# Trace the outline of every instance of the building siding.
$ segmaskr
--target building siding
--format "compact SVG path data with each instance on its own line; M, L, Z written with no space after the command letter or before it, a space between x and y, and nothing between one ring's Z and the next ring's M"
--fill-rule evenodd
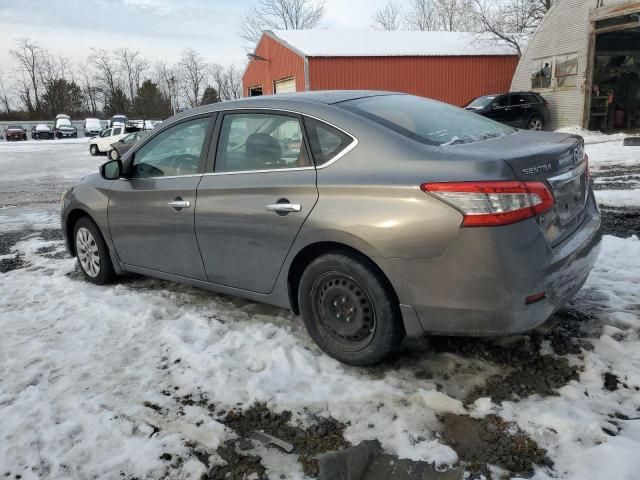
M267 35L263 36L254 53L259 56L270 61L252 60L248 65L243 78L243 96L248 96L248 88L262 85L264 95L272 94L275 81L294 77L296 82L296 91L304 91L305 87L304 70L304 58L271 38Z
M536 90L550 103L550 119L548 127L552 129L571 126L584 126L585 102L590 91L589 50L591 27L590 15L597 15L597 0L560 0L549 12L536 31L518 65L511 86L511 91L531 91L531 75L537 64L535 60L547 57L572 53L578 53L578 71L576 87L558 89L552 84L551 88ZM618 5L637 3L637 0L606 0L603 9Z
M310 90L359 89L381 90L402 92L435 99L456 105L462 106L474 98L486 94L508 91L518 60L516 56L458 56L451 57L318 57L309 59Z

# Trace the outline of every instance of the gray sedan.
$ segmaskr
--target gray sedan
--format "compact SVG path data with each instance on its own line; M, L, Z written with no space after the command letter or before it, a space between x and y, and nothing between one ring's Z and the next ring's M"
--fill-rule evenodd
M524 332L539 326L582 287L598 256L600 239L600 215L589 183L588 162L580 136L521 131L449 105L413 96L380 92L339 91L276 95L209 105L173 116L118 160L110 161L63 195L62 222L67 246L89 281L102 285L129 271L285 307L300 315L311 337L325 352L343 362L356 365L373 365L398 346L404 337L434 333L450 335L488 335Z

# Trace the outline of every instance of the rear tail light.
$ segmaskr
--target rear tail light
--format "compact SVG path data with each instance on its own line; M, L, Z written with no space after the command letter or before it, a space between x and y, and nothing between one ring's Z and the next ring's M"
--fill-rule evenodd
M492 182L425 183L420 186L422 190L431 194L449 204L461 212L464 217L462 227L481 227L506 225L516 223L531 217L535 217L552 209L555 203L553 195L544 183L536 182L498 181Z
M547 110L549 110L549 104L547 100L545 98L543 101L544 108Z

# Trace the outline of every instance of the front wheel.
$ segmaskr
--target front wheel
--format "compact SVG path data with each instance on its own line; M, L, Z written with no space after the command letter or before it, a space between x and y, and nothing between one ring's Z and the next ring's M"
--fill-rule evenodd
M99 152L97 145L93 144L90 147L90 153L92 156L96 156L100 153Z
M114 147L109 153L109 158L112 160L117 160L121 157L120 156L118 152Z
M323 255L309 264L301 277L298 295L301 314L309 335L325 353L344 363L359 366L372 365L380 361L400 344L405 334L399 307L391 291L374 267L364 260L346 252L337 252Z
M74 243L79 265L86 279L93 283L101 285L109 283L115 278L115 274L107 246L96 224L89 217L83 217L79 219L74 228Z
M543 121L540 117L534 116L529 121L527 125L527 129L535 131L542 131L544 126L544 122Z

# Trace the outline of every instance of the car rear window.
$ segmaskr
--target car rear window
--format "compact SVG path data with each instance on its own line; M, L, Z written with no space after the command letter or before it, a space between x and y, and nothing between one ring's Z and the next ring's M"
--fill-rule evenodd
M367 97L343 102L337 105L371 120L416 141L431 145L449 145L475 142L516 133L515 129L468 111L441 102L408 95L385 95L383 96Z

